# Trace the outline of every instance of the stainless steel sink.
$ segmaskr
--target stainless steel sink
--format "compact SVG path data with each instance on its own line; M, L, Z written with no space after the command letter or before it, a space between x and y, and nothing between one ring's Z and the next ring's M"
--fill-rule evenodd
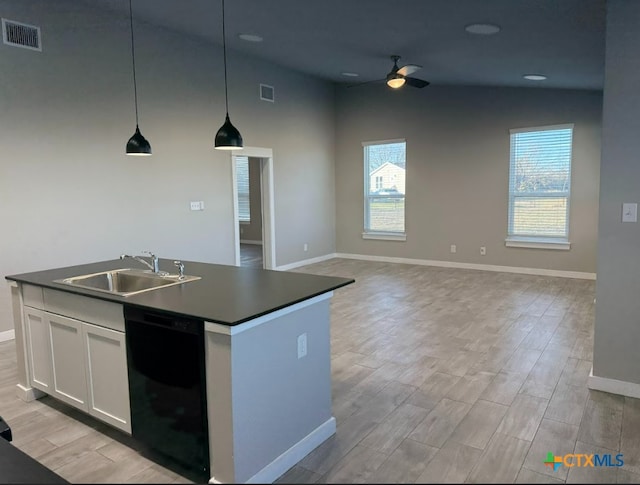
M98 291L121 296L126 296L170 286L182 284L201 279L199 276L191 276L185 275L181 277L178 274L156 273L146 270L142 270L126 268L90 274L80 275L73 277L55 280L53 282L65 284L76 287Z

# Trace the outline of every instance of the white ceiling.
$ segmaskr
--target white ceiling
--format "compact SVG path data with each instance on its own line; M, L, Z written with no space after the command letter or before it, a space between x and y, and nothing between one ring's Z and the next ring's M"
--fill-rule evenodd
M551 87L558 88L603 89L605 0L226 0L225 10L228 49L247 53L293 69L336 82L351 83L383 78L392 66L389 56L395 54L403 56L399 64L410 63L424 66L413 75L435 84ZM219 46L222 42L221 0L133 0L134 22L146 22L200 37ZM468 34L463 27L471 23L494 23L502 28L498 34L489 37ZM83 0L97 8L107 8L128 14L128 0ZM240 33L258 34L265 39L260 43L250 43L237 38ZM543 73L549 78L542 82L526 81L522 76L528 73ZM359 78L346 78L340 74L345 71L360 73Z

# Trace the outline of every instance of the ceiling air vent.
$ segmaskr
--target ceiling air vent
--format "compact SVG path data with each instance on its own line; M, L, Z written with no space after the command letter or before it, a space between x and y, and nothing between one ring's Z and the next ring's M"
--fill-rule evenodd
M272 86L267 85L263 84L260 84L260 99L265 101L274 102L274 87Z
M25 24L2 18L2 30L4 43L12 46L25 48L33 50L42 51L40 32L40 27Z

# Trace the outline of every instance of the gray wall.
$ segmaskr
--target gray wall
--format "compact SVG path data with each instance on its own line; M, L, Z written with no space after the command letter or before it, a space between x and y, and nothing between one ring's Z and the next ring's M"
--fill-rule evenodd
M588 272L595 272L596 262L601 116L601 92L515 88L450 87L430 86L421 90L409 88L393 92L381 83L353 88L337 88L336 127L336 243L338 252L385 256ZM575 123L570 216L571 251L507 248L504 242L507 232L509 153L509 129L556 124ZM361 141L407 138L406 242L363 240L363 153ZM479 256L479 246L487 246L487 256ZM451 244L457 245L457 254L450 254Z
M248 224L244 223L240 223L240 240L262 241L263 237L262 230L261 177L260 175L261 165L261 161L259 158L249 157L248 166L249 164L249 187L250 209L250 221Z
M637 48L640 43L640 2L612 0L608 2L603 127L603 135L598 255L598 276L596 288L596 316L594 342L593 375L636 383L640 383L640 292L640 225L636 223L621 223L622 202L640 202L640 164L637 159L640 148L640 95L638 89L638 79L640 75Z
M232 190L230 155L213 149L213 136L224 120L224 84L221 47L142 24L136 24L136 54L141 131L151 143L154 155L150 158L128 157L124 154L126 140L134 133L135 121L128 17L118 17L69 0L47 1L2 0L2 17L42 27L43 53L0 45L0 222L2 229L0 276L106 259L150 248L161 257L234 264ZM228 51L230 115L247 145L274 149L276 265L282 265L335 251L334 150L334 89L331 84ZM0 332L12 328L9 292L5 286L0 292ZM276 103L259 101L258 83L275 86ZM190 212L189 201L204 200L205 211ZM303 243L309 242L309 252L303 252Z

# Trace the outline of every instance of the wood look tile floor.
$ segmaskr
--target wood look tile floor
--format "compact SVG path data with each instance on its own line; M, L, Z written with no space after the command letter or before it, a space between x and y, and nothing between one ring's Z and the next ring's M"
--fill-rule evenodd
M263 268L263 245L240 243L240 264L242 267Z
M640 401L591 390L585 386L591 366L595 285L593 281L338 259L299 268L294 271L356 278L356 283L334 292L331 329L333 412L337 422L337 433L277 480L282 483L640 483ZM13 429L15 445L72 482L155 483L189 482L188 477L159 465L124 435L49 398L26 404L15 397L16 372L14 342L0 343L0 413ZM559 468L556 472L542 464L548 452L560 455L571 453L624 453L625 465L619 468Z

